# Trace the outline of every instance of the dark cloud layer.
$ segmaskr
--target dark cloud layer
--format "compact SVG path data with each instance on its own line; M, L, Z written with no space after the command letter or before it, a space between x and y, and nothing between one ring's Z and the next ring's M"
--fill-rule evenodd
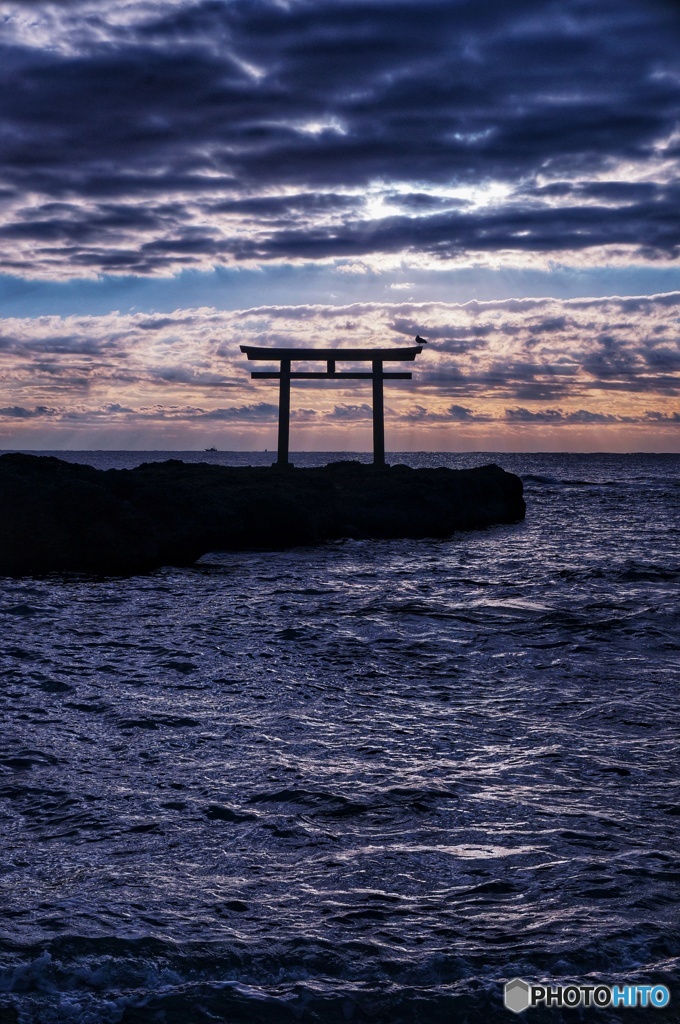
M680 245L678 155L680 17L675 5L631 0L359 0L188 0L144 2L73 0L68 4L0 3L4 33L0 49L0 245L6 269L20 273L154 272L240 260L335 258L410 253L453 259L464 253L572 254L591 249L632 250L645 259L674 259ZM493 184L502 190L482 202L470 189ZM366 200L379 195L382 212Z

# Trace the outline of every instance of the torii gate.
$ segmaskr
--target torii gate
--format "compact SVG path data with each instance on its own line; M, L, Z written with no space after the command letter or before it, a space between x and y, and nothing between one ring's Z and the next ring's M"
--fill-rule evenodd
M383 380L404 380L412 378L411 372L383 372L383 361L413 361L422 350L422 345L397 348L349 348L345 349L297 348L264 348L242 345L241 350L249 360L272 360L281 362L279 371L251 371L251 378L280 380L277 466L289 466L290 381L298 379L339 380L373 380L373 465L381 467L385 465ZM371 372L336 372L336 362L370 361L372 365ZM327 365L326 371L291 371L292 361L325 361Z

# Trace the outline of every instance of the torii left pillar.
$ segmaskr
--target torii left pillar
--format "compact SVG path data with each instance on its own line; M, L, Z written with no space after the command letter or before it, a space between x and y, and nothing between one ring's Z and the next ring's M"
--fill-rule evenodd
M373 442L374 460L373 464L377 467L385 467L384 401L383 380L383 365L382 360L373 360L372 364L373 430Z
M278 437L277 466L289 467L289 435L290 401L291 359L282 359L280 367L279 408Z

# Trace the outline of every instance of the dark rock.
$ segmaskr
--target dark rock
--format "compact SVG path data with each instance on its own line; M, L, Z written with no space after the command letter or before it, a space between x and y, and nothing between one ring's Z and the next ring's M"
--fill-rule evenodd
M102 471L49 457L10 454L0 457L0 573L19 574L69 570L123 573L141 571L165 564L188 565L208 551L287 547L336 539L447 537L457 530L521 521L525 513L521 479L492 464L470 470L412 469L403 465L380 469L354 462L340 462L316 469L289 469L217 466L173 461L148 463L131 470Z

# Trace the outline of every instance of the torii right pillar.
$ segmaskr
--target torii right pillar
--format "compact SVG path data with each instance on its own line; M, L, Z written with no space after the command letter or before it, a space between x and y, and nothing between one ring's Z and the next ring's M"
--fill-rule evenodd
M385 467L384 403L383 378L383 365L382 360L373 359L372 364L373 420L373 447L374 457L373 464L377 467Z

